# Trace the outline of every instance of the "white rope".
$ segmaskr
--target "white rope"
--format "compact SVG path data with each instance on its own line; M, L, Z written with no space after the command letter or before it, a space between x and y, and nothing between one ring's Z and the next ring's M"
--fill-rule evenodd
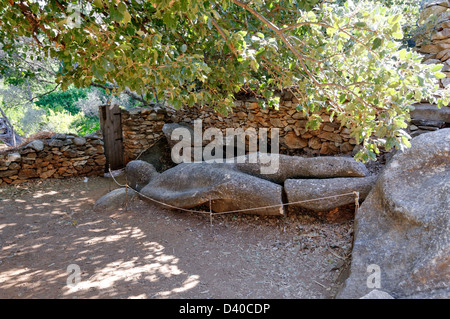
M212 213L211 206L211 199L209 200L210 210L209 212L188 209L179 207L162 202L145 195L133 189L128 184L124 185L118 183L114 176L111 174L114 181L117 185L123 187L130 188L141 196L147 199L159 204L170 208L193 213L208 214L210 215L210 220L212 217L212 215L218 215L235 213L239 213L257 210L280 207L291 205L294 205L302 203L315 201L347 196L351 195L355 195L355 215L357 211L359 206L359 192L354 191L349 193L335 195L299 201L266 206L236 210L231 211L221 212ZM112 171L109 169L110 173Z

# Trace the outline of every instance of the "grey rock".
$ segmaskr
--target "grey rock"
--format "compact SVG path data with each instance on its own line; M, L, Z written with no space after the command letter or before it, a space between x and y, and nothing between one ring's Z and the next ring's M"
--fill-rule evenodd
M91 133L84 135L85 138L94 139L100 139L102 138L102 134L100 130L99 131Z
M422 119L413 119L412 118L411 123L417 126L432 126L440 128L442 128L444 127L446 123L443 121L424 120Z
M7 161L10 162L15 162L20 161L21 157L21 155L19 153L15 152L13 153L9 153L6 158Z
M443 122L450 123L450 107L444 106L439 109L436 105L428 104L417 104L413 106L415 109L410 112L411 118L415 120L439 121Z
M39 140L34 140L25 146L25 148L31 148L37 151L42 151L44 149L44 145L43 141Z
M189 209L207 203L211 200L212 211L219 212L247 209L246 213L266 215L284 215L282 204L282 186L238 171L222 164L204 163L182 163L164 172L151 180L149 184L142 189L140 193L151 198L176 207ZM280 205L281 206L261 209L254 209L260 207L273 206Z
M65 140L67 137L67 135L62 133L57 133L53 135L52 138L52 139Z
M82 146L86 144L86 139L82 137L76 137L73 139L73 143L78 146Z
M437 296L444 298L450 298L449 280L450 276L450 259L448 253L450 249L450 129L443 129L418 136L411 141L412 147L402 152L398 151L388 163L356 215L354 230L355 235L350 274L343 287L338 294L337 298L360 298L371 291L366 285L369 274L367 267L373 263L380 267L381 289L396 298L412 298L419 296L430 298Z
M266 173L262 172L261 168L268 168L271 164L274 168L276 164L274 160L266 162L259 152L255 164L253 160L249 159L249 155L232 159L229 159L231 166L242 172L281 184L287 179L304 178L323 178L346 177L366 177L369 173L367 169L361 162L356 161L350 157L319 157L309 158L297 156L291 156L279 154L274 154L274 156L278 155L278 168L274 172Z
M284 184L285 190L287 197L288 203L293 203L313 199L346 194L346 193L359 192L359 197L360 201L364 200L376 182L377 176L366 177L319 179L287 179ZM324 211L345 205L351 204L355 202L355 195L349 195L347 196L342 196L321 200L298 203L290 206L295 207L300 207L315 211Z
M94 211L101 212L99 211L113 210L117 210L125 205L127 200L129 201L137 199L137 192L130 188L120 188L112 191L103 196L97 200L94 206Z
M49 142L48 145L51 147L60 147L64 146L64 141L59 139L52 138Z
M431 126L419 126L418 128L422 130L432 131L436 131L440 128L437 127Z
M125 168L125 172L127 180L128 185L134 189L139 191L144 187L154 178L160 174L155 170L153 165L144 161L139 160L135 160L128 163Z
M394 299L391 295L383 291L376 289L374 289L366 295L360 298L361 299Z

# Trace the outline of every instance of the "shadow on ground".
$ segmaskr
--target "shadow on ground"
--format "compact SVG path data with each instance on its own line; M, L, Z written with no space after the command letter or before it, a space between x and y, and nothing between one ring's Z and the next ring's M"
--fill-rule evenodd
M326 298L333 295L339 282L339 274L348 260L352 237L352 223L325 224L304 216L293 215L267 218L248 215L215 216L211 225L209 216L171 211L138 201L113 211L98 213L92 210L95 200L117 187L109 178L90 178L86 183L82 177L68 180L48 180L31 182L20 186L0 188L0 298L244 298ZM76 265L81 271L79 283L75 281L76 273L67 271L69 265ZM77 283L74 287L67 284Z

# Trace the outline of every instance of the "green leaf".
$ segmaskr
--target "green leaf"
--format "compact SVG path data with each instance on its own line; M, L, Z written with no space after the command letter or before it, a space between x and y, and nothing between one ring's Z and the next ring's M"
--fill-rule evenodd
M400 31L398 31L392 34L392 35L394 38L395 39L399 40L403 39L403 33L400 29Z
M439 71L443 68L443 64L438 64L434 65L431 69L431 72L435 72Z
M260 32L257 32L256 35L257 36L262 39L264 39L264 34Z
M333 28L329 27L328 29L327 27L326 33L327 31L327 35L332 36L336 33L337 29L335 28Z
M406 49L403 49L399 51L399 58L403 60L406 59L407 55L407 53Z
M99 8L103 8L103 4L102 0L94 0L93 3L94 6Z
M381 38L377 38L373 41L372 50L376 50L377 48L381 46L382 42L382 39Z
M403 14L398 14L388 19L388 23L392 25L395 24L401 20L403 16L401 15Z
M110 13L111 18L115 21L118 22L122 22L124 15L117 9L113 7L112 6Z
M120 2L117 7L118 11L123 14L127 11L127 6L122 2Z
M446 74L438 71L439 72L435 72L434 74L437 79L442 79L446 77Z
M131 21L131 17L130 13L126 10L125 12L124 10L123 16L124 14L123 23L127 24Z

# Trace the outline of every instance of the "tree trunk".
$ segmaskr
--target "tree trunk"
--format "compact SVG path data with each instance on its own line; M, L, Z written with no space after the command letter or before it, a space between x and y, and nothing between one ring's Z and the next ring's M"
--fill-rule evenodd
M4 112L0 107L0 115L1 113L0 122L0 140L2 141L9 146L15 147L21 143L23 138L19 136L15 131L13 126Z

